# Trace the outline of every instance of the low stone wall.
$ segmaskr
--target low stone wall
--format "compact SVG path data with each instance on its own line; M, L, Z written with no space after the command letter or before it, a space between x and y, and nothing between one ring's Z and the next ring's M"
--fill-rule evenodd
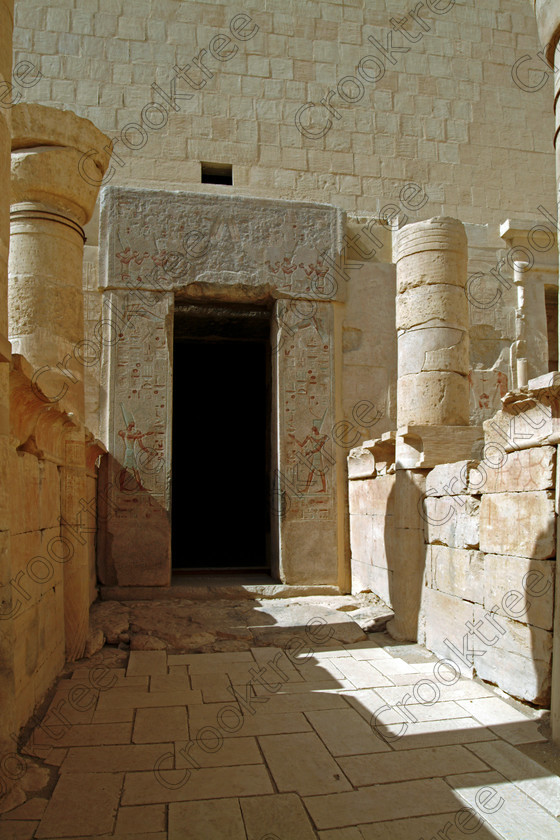
M9 473L11 481L11 509L12 609L14 625L14 665L15 703L21 723L27 720L63 667L65 647L63 587L63 565L50 559L49 550L56 547L50 542L60 534L60 475L56 463L38 459L34 454L12 450L9 454Z
M0 473L0 490L5 496L9 529L0 529L0 553L6 567L0 579L0 635L11 638L10 655L14 732L26 724L63 668L65 659L73 648L76 632L73 597L76 579L86 592L87 606L96 598L95 557L97 486L95 460L101 450L60 402L54 406L32 382L32 368L20 356L13 356L10 374L10 444L3 449ZM88 611L81 618L87 638Z
M395 571L406 545L398 538L397 519L408 520L414 525L420 515L424 521L425 565L417 639L442 658L450 659L466 673L474 673L519 699L546 706L550 701L556 531L554 500L556 446L542 446L507 453L498 447L487 447L488 456L482 461L463 461L437 466L426 474L426 488L415 511L399 486L397 474L350 480L349 487L353 593L370 589L392 607L391 592L395 593Z
M549 704L552 645L552 633L556 542L554 502L556 448L551 445L506 453L495 450L492 455L494 462L461 461L436 467L427 476L424 506L426 545L425 587L422 600L421 641L438 655L449 658L516 697L541 705Z

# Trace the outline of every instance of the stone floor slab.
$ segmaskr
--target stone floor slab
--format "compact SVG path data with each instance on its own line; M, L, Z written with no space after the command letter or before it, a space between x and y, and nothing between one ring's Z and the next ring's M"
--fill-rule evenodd
M201 742L189 742L178 739L175 743L175 759L177 768L220 767L256 764L263 763L263 758L255 738L244 737L234 738L224 738L222 742L215 736L213 740L217 747L212 746L212 752L207 748L210 743L207 739L201 739Z
M37 820L41 818L48 803L48 799L36 797L28 800L17 808L11 810L8 815L10 820Z
M378 822L407 817L450 812L457 808L457 798L443 780L437 779L383 784L346 793L309 797L305 799L306 806L318 829L340 828L363 823Z
M149 688L150 692L159 692L182 691L190 690L191 686L187 674L179 675L163 674L165 675L154 675L150 677L150 684Z
M491 688L469 680L461 678L454 685L446 685L438 681L431 680L437 687L438 702L443 701L450 701L488 697L496 697L495 693ZM377 691L384 701L390 705L395 705L400 702L409 689L404 689L398 685L393 687L378 687ZM420 679L426 679L426 677L420 677Z
M139 708L136 713L132 738L133 743L137 744L160 743L168 741L174 741L186 737L188 733L187 711L185 706L173 706L160 708Z
M181 706L197 704L202 704L202 696L200 691L187 690L183 691L155 692L133 688L129 689L125 687L112 689L101 695L97 705L98 710L103 710L123 708L150 708L168 706Z
M348 649L349 654L354 658L362 661L365 660L370 660L387 661L394 658L383 648L372 642L363 642L351 646Z
M431 721L470 717L466 711L454 701L439 701L433 705L409 702L413 699L409 691L404 692L399 704L393 707L387 705L374 690L363 689L344 693L345 698L352 707L373 726L375 724L405 723L413 724L417 721Z
M263 840L267 837L271 840L279 835L290 840L315 840L316 835L310 820L299 796L292 794L277 794L270 796L242 798L240 802L248 840Z
M484 818L490 827L509 840L527 840L528 836L533 840L549 840L560 837L560 825L557 820L499 773L489 772L482 774L470 774L447 777L447 782L453 790L467 806L480 812L481 808L480 799L484 800ZM489 789L480 793L483 787Z
M39 838L51 838L57 840L67 837L108 833L112 831L115 819L123 782L123 773L67 773L60 777L35 836Z
M376 784L426 778L442 777L450 773L487 771L487 765L462 746L447 746L388 753L383 755L356 755L339 758L338 762L351 782L356 787L370 786Z
M254 666L255 661L250 651L242 651L238 652L197 654L168 654L168 666L181 665L189 665L189 674L215 673L217 671L223 671L225 667L235 664L244 663L249 663Z
M156 804L154 805L145 805L125 807L121 807L118 812L115 833L118 836L125 834L139 835L149 833L166 832L166 808L164 804Z
M258 735L293 733L311 731L310 724L301 712L295 712L283 714L270 714L264 706L260 708L255 705L255 714L246 713L243 718L243 724L239 730L234 732L226 732L221 730L221 734L225 737L246 737ZM224 708L224 704L212 704L201 706L194 706L189 708L189 737L193 739L197 737L197 733L206 726L217 727L217 712Z
M167 654L165 650L158 651L131 651L126 672L126 676L164 675L167 674Z
M496 739L496 735L471 718L461 718L445 720L431 721L406 724L404 730L402 724L375 727L378 734L388 739L391 746L396 750L406 750L454 744L463 744Z
M294 791L302 796L309 796L350 790L351 786L315 732L302 734L278 735L260 737L259 742L269 769L280 792Z
M34 743L38 745L47 744L59 747L122 744L130 743L132 732L132 722L124 722L122 723L103 723L83 725L74 725L60 730L60 737L56 738L47 734L43 729L37 727L34 731Z
M94 773L135 771L152 769L157 760L165 753L173 753L174 747L172 743L153 743L148 744L139 744L108 746L77 747L69 749L67 756L60 769L61 773L78 773L83 772Z
M112 723L133 721L135 707L129 706L130 707L116 708L96 709L92 719L92 723Z
M470 745L469 750L501 774L511 781L525 793L549 811L556 817L560 817L560 777L547 770L512 746L501 741L496 741Z
M256 703L254 708L259 708L263 714L285 714L297 712L304 712L313 710L336 709L343 710L349 708L344 698L339 694L318 691L307 693L303 692L268 695L268 699L258 707ZM238 691L242 693L240 687L236 687Z
M231 695L228 689L231 685L228 675L224 673L218 674L195 674L190 677L192 689L201 691L204 703L227 702L231 699Z
M364 753L373 753L390 751L388 744L376 735L365 719L352 709L338 710L310 711L305 715L333 756L354 755Z
M239 802L236 798L207 801L174 803L169 806L169 827L168 840L183 840L187 837L191 840L247 840Z
M96 709L88 685L92 669L76 668L73 678L60 681L56 697L78 715L81 702L89 717L77 717L75 724L46 721L29 747L61 774L44 814L32 799L0 820L0 838L13 831L15 840L31 840L30 827L39 840L183 840L229 839L261 840L416 840L441 836L451 840L463 840L465 833L453 821L483 786L493 785L510 813L498 809L473 836L517 840L523 827L530 826L530 840L552 840L560 823L553 818L560 810L560 779L511 745L516 742L540 749L542 743L535 718L497 696L493 688L465 678L448 687L434 677L435 658L418 645L397 643L383 633L355 645L330 643L291 661L281 647L209 654L169 654L165 651L135 651L130 667L110 669L116 685L99 692ZM435 684L437 697L432 695L421 682Z
M371 664L371 660L357 660L352 657L336 660L336 665L345 677L351 681L356 688L372 688L388 686L393 686L392 681L384 675Z
M241 796L253 796L274 793L269 775L264 765L251 765L245 766L212 768L211 769L162 771L157 778L153 772L126 773L122 801L122 805L147 804L236 797Z
M0 820L0 837L4 840L33 840L36 830L39 825L39 821Z
M456 702L468 712L467 713L491 729L502 738L512 744L532 743L547 740L539 731L538 722L498 697L490 697L471 700L461 700Z
M474 812L470 817L460 807L453 812L431 816L417 817L359 826L361 840L422 840L422 838L437 840L444 838L448 840L466 840L469 836L477 840L507 840L503 836L488 829Z

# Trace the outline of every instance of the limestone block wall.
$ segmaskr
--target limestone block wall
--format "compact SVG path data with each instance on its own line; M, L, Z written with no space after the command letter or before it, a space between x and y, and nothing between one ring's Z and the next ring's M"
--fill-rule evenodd
M400 515L411 528L416 519L423 522L425 537L424 580L418 626L418 640L443 659L450 659L465 673L475 673L515 697L543 706L550 702L554 581L556 562L556 519L554 509L557 446L545 445L509 452L489 444L482 461L467 460L441 465L417 475L416 485L425 474L425 489L414 508L403 506ZM349 481L352 592L371 591L398 610L394 597L398 567L395 551L406 545L399 534L399 509L396 503L398 473L355 478Z
M496 684L511 695L541 705L550 703L550 691L556 538L554 491L556 475L556 447L548 445L508 452L493 445L487 447L482 461L463 461L436 467L427 475L424 508L426 544L426 560L421 620L422 639L428 648L443 658L450 658L460 667Z
M96 511L96 477L94 462L100 450L90 442L84 452L84 431L68 411L68 404L53 406L33 380L33 368L22 356L14 355L10 372L10 446L6 452L3 467L8 477L9 492L7 496L10 527L9 578L3 578L0 593L0 633L2 638L12 632L13 688L14 717L11 726L15 733L26 723L62 669L67 653L73 649L74 639L68 640L69 627L65 627L68 594L64 582L73 574L83 575L88 593L87 606L94 598ZM77 451L88 466L85 475L81 476L75 465ZM87 607L83 617L87 631L88 614ZM84 486L86 492L75 492Z
M15 701L20 725L24 724L62 669L65 649L63 585L63 565L50 559L48 547L57 548L51 541L60 533L60 474L56 463L39 459L33 454L12 449L9 455L12 525L11 537L12 575L17 584L13 593Z
M87 117L117 142L110 184L208 191L200 182L200 161L234 164L234 188L251 195L334 202L348 211L378 212L397 201L407 183L414 182L426 188L429 199L424 215L447 214L469 223L500 223L510 214L532 217L540 203L554 207L552 135L552 78L527 68L541 65L538 59L513 67L516 60L539 51L532 5L523 0L424 3L417 21L399 0L348 3L310 0L304 4L288 0L266 7L258 0L245 3L137 0L122 4L107 0L82 0L78 5L62 0L27 0L16 7L15 61L30 60L42 74L37 84L24 91L26 101L54 105ZM203 50L206 70L197 69L193 60ZM219 50L215 37L221 34L230 39ZM399 52L385 50L389 36Z

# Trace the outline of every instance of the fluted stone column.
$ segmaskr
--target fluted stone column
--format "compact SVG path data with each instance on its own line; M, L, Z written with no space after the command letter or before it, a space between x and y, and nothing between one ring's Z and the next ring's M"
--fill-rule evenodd
M467 240L463 225L458 221L444 216L405 226L399 234L397 245L397 320L398 352L397 426L424 425L469 425L469 359L468 304L464 289L467 277Z
M86 497L86 456L84 426L84 369L88 361L88 351L84 341L82 270L84 237L83 226L91 218L99 187L81 175L80 162L89 152L90 165L97 166L100 183L109 161L106 149L111 142L92 123L69 112L38 105L16 105L12 110L11 225L9 271L9 327L13 351L23 355L34 369L32 382L36 395L44 392L44 399L71 414L77 422L65 442L65 453L61 471L62 536L68 538L75 548L71 558L64 566L64 596L66 656L71 661L83 655L88 632L89 582L87 541L71 536L79 532L80 500Z
M557 194L560 200L558 189L560 185L560 60L560 0L535 0L535 9L540 40L544 48L544 54L554 72L554 89L555 129L554 143L556 151L556 172ZM555 593L555 610L553 630L553 649L551 691L551 719L553 740L560 745L560 580L560 566L557 562ZM560 503L559 481L557 472L556 504L557 558L560 550L558 519ZM560 453L560 447L557 447L557 458Z

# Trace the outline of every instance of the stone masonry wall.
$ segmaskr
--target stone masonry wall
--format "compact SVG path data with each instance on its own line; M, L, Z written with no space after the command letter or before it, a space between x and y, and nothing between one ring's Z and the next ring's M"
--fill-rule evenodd
M380 212L388 203L419 202L405 185L413 181L428 191L423 216L446 214L474 224L502 222L508 215L532 218L539 204L554 208L552 81L536 54L539 48L532 5L522 0L428 0L413 18L417 3L403 4L397 0L334 2L323 0L248 0L244 4L153 0L29 0L16 6L13 61L30 60L43 75L37 84L24 91L25 100L54 105L90 119L118 143L106 183L223 192L228 187L200 185L200 160L234 164L234 187L249 195L332 202L348 211ZM206 71L197 69L192 61L203 49ZM127 125L143 122L145 135ZM524 56L534 57L512 70L514 63ZM212 41L220 34L230 37L230 43ZM190 83L178 73L180 67L190 74ZM142 110L153 100L158 108ZM175 84L174 107L169 102ZM244 24L241 13L253 20ZM308 102L316 106L301 112Z
M470 670L516 697L542 705L549 703L556 543L554 504L556 446L544 446L510 452L487 446L482 462L465 461L437 466L427 476L424 509L426 541L425 586L422 611L423 640L428 648Z
M491 271L506 254L498 227L509 216L545 221L538 205L553 213L552 79L536 55L539 48L532 8L523 0L429 0L415 19L415 3L405 8L397 0L342 2L279 0L265 4L252 0L242 8L227 3L160 0L28 0L16 7L14 62L30 61L40 74L36 83L17 91L27 101L54 105L90 119L115 142L113 161L103 183L327 202L349 211L350 238L376 216L406 223L444 213L471 225L469 274ZM348 272L348 307L345 319L345 418L366 439L394 427L394 347L378 341L372 353L362 323L392 323L391 277L373 268L368 256L372 242L362 232L357 253L346 246L344 256L355 264ZM496 291L501 298L490 307L471 304L471 420L478 423L498 410L500 397L514 385L509 348L515 338L516 289L488 278L488 288L475 294L491 300ZM91 290L97 271L97 218L87 226L86 282L89 324L100 321L99 295ZM201 183L200 161L233 164L233 187ZM85 371L71 361L72 373L87 376L88 426L97 428L98 364ZM353 409L362 399L373 403L377 429L362 430ZM367 394L352 381L367 374L372 386ZM390 244L373 259L391 263ZM206 70L196 69L196 56L204 61ZM87 164L83 174L99 178ZM344 437L355 446L354 433Z
M556 472L556 446L542 446L507 453L494 445L486 448L483 461L463 461L437 466L426 475L426 489L418 509L424 521L426 546L424 580L418 640L443 659L450 659L466 673L474 673L516 697L544 706L550 702L550 686L556 542L554 504L554 488ZM353 592L371 590L391 606L396 540L395 517L398 501L395 497L395 475L391 474L349 481Z

